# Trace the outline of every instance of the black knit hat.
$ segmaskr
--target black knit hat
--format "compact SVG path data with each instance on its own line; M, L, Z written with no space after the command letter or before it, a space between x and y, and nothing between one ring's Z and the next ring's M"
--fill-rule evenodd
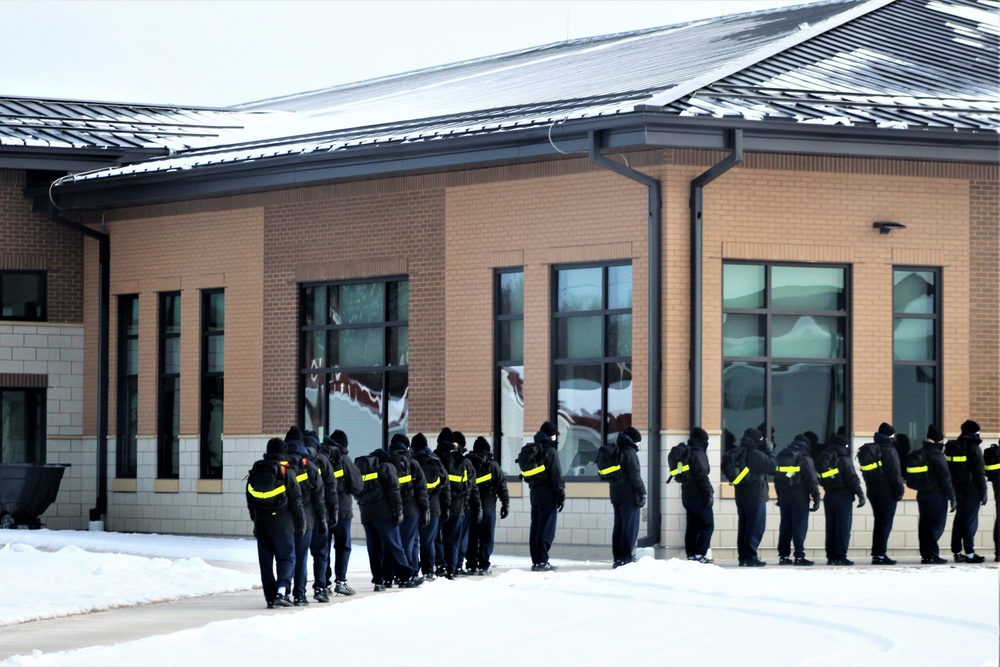
M343 430L337 429L332 432L328 437L335 445L345 453L347 453L349 441L347 435Z
M964 435L973 435L979 432L980 428L979 424L974 421L970 419L962 423L961 428L961 433Z
M558 430L555 425L548 421L545 421L541 426L539 430L550 438L558 438Z
M926 438L928 440L936 443L940 442L944 440L944 435L940 429L940 428L933 424L928 426Z
M848 444L847 438L843 435L838 433L831 436L828 441L827 445L833 446L846 447Z
M762 440L763 437L760 431L754 428L749 428L744 431L743 438L748 438L756 442Z
M437 438L437 444L446 444L453 445L455 441L454 435L451 429L445 426L440 432Z
M473 453L491 453L491 447L488 441L484 437L480 436L474 441L473 448Z
M895 435L895 430L893 426L883 421L878 428L877 433L887 436L891 436Z
M287 455L287 447L285 442L283 439L275 437L269 440L266 447L266 453L270 454Z
M634 443L639 443L642 439L640 432L636 429L631 426L625 429L624 432Z
M397 433L392 436L388 449L390 452L399 451L406 451L410 445L409 439L403 433Z
M418 433L414 435L410 442L411 449L419 449L428 447L428 443L426 437L422 432L418 432Z
M298 426L292 425L288 431L285 437L286 441L292 440L301 441L303 440L303 436L301 431Z
M457 447L460 451L465 451L466 447L466 439L463 433L459 431L454 431L453 434L455 443Z
M690 434L690 439L706 442L708 441L708 436L706 431L699 427L692 427Z

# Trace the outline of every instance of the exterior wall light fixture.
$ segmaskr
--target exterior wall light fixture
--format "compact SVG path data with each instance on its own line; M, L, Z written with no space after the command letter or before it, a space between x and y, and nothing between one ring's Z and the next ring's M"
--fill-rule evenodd
M906 225L900 223L887 221L877 221L873 223L873 228L879 229L879 233L884 235L889 233L895 229L905 229Z

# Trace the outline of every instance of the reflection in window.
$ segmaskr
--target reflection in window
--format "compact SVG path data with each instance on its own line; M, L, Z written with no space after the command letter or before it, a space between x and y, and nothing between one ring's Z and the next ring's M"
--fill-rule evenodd
M300 393L302 404L302 425L322 436L338 429L346 431L352 443L357 442L367 451L386 444L394 433L407 433L408 415L408 316L409 300L408 281L404 278L387 278L374 281L350 281L303 285L300 290L301 315L300 320Z
M46 271L27 271L5 270L0 272L0 320L41 321L47 321L47 286Z
M221 479L223 462L224 385L225 349L225 295L222 289L202 291L202 352L200 430L201 436L200 451L201 457L200 474L203 479Z
M723 429L725 450L736 443L746 428L757 428L781 449L797 434L814 434L819 442L846 428L848 338L847 333L847 270L842 267L803 265L777 265L731 262L723 265Z
M0 463L21 463L42 464L46 463L45 441L45 411L46 393L44 389L0 388ZM17 495L5 495L3 500L13 502L17 501Z
M938 369L940 344L939 337L939 273L936 269L896 267L893 272L893 423L898 433L906 433L913 443L922 440L929 424L940 425L940 376Z
M117 402L116 477L123 478L135 478L137 473L137 423L138 401L138 335L139 299L138 295L123 295L118 298L118 350L117 373L118 377Z
M159 359L157 451L157 477L161 479L179 479L180 366L181 300L181 296L179 292L159 294Z
M558 268L554 270L553 355L553 380L561 445L559 455L564 474L568 476L596 476L596 452L602 443L616 439L619 432L632 425L632 266L624 264Z
M496 270L494 284L494 334L495 338L494 381L494 424L495 442L499 440L499 455L494 445L494 454L499 456L500 466L508 473L517 471L514 460L523 443L524 431L524 273L521 268Z

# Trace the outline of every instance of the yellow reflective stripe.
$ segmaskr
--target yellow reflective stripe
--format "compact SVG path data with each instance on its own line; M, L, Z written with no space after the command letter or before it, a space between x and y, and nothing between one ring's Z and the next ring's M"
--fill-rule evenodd
M782 473L788 474L789 476L796 473L799 473L801 469L800 466L777 466L777 472Z
M672 477L682 473L682 472L686 472L690 470L690 466L682 463L678 463L677 468L670 470L670 474Z
M461 481L463 482L467 482L469 478L468 475L468 470L464 470L463 473L463 477Z
M247 489L251 496L261 499L267 499L272 498L286 491L285 485L282 485L270 491L258 491L252 487L252 485L248 484Z
M522 475L525 477L533 476L542 472L546 469L544 464L527 471L523 471Z
M955 462L959 463L963 462L967 462L967 456L961 455L963 456L946 456L946 460L949 462Z
M398 482L401 484L408 483L412 482L412 475L406 475L398 477Z
M995 464L989 464L985 465L985 470L990 471L996 470L1000 470L1000 462L999 462Z
M432 483L427 483L426 488L431 489L436 488L441 482L441 478L440 476Z
M460 483L464 481L462 477L463 476L458 475L450 474L448 475L449 481L450 481L454 483Z
M914 467L907 467L905 471L909 474L920 473L925 473L929 471L928 466L924 466Z
M622 466L618 465L614 465L603 469L600 469L599 472L600 475L607 475L620 470Z
M364 482L373 480L377 479L378 475L377 471L362 475L362 481Z
M861 471L868 471L876 469L878 467L882 466L882 462L881 460L874 463L860 466Z
M839 473L839 468L832 468L824 472L820 473L820 478L826 478L831 477Z
M489 481L493 478L491 473L487 473L486 475L480 476L476 478L476 483L479 484Z
M344 472L343 468L342 468L335 471L334 472L334 477L338 478L343 476Z
M736 479L730 483L735 486L740 483L749 472L749 467L744 467L742 471L737 475Z
M308 471L306 471L296 476L296 481L300 483L305 482L308 478Z

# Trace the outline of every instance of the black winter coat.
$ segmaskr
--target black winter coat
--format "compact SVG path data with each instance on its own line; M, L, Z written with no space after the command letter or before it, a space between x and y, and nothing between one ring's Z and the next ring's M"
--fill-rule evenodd
M289 451L289 461L296 469L296 479L300 486L306 519L306 530L312 530L325 523L327 519L327 508L322 478L319 469L308 457L308 453L302 441L292 440L286 441Z
M905 486L902 478L901 467L898 450L892 443L890 438L879 439L877 434L876 438L882 462L882 473L874 476L870 475L864 478L868 496L876 496L900 500L903 495Z
M338 506L338 512L339 520L347 520L353 518L353 511L354 499L360 495L362 488L362 480L356 465L346 450L342 450L339 446L331 446L327 452L333 471L334 476L337 480Z
M798 479L795 483L788 475L776 472L774 478L774 483L779 503L808 503L811 499L815 502L819 502L820 495L816 469L811 454L811 447L806 443L794 442L787 447L793 448L802 455L799 461L800 472L794 474Z
M386 451L378 448L366 457L356 457L355 463L362 474L362 490L358 500L361 519L362 523L371 523L388 520L398 525L402 518L403 511L397 472Z
M556 442L542 444L542 458L547 474L546 483L535 485L529 484L529 501L531 506L551 505L556 506L565 503L565 484L561 472L561 466L558 458Z
M287 460L287 456L276 454L265 454L262 460L274 461L280 463L285 473L285 491L287 498L287 503L284 510L275 514L268 512L256 512L248 489L246 493L249 516L254 523L254 536L266 535L277 536L305 532L306 520L302 502L301 491L295 478L294 469Z
M833 492L848 494L855 499L859 499L865 496L860 479L853 465L848 448L842 446L836 445L832 448L836 451L837 457L837 465L839 481L829 487L824 487L826 493Z
M450 517L463 516L470 507L474 513L478 513L481 507L481 503L474 466L460 451L453 449L442 460L448 472L449 484L451 496L450 509Z
M917 492L918 499L923 494L942 493L951 501L956 500L956 494L952 482L947 461L943 452L943 444L924 440L923 447L927 460L928 471L932 484L929 488Z
M743 504L767 502L769 495L768 478L775 473L776 465L775 456L768 446L758 444L747 438L743 438L739 446L747 447L746 460L746 466L750 470L746 476L735 488L735 498L737 504Z
M689 456L689 464L690 470L681 478L682 490L682 505L686 507L705 507L714 497L714 486L710 478L710 466L707 455L708 442L701 439L691 438L687 443L690 449Z
M424 474L431 516L438 517L442 515L442 507L448 508L450 513L451 495L447 469L435 453L428 447L420 447L413 450L413 458L418 462Z
M646 495L646 489L641 475L639 458L637 453L638 447L626 434L620 433L616 441L620 454L621 475L609 482L610 501L614 506L630 501L640 506L645 505Z
M423 470L420 465L406 454L401 451L390 453L391 460L396 467L400 489L404 517L418 516L422 517L429 507L426 482Z
M502 508L509 508L509 493L504 472L497 461L492 459L492 455L473 452L466 457L474 466L476 473L476 481L484 513L495 513L498 498Z
M310 448L312 459L318 469L323 485L323 496L326 508L326 518L329 526L332 527L339 519L339 496L338 487L332 464L328 458L323 454L317 451L315 452Z
M981 439L974 435L963 434L958 437L957 441L963 445L966 458L966 462L948 462L951 479L956 496L961 497L971 497L986 500L988 496L983 455L980 447Z

